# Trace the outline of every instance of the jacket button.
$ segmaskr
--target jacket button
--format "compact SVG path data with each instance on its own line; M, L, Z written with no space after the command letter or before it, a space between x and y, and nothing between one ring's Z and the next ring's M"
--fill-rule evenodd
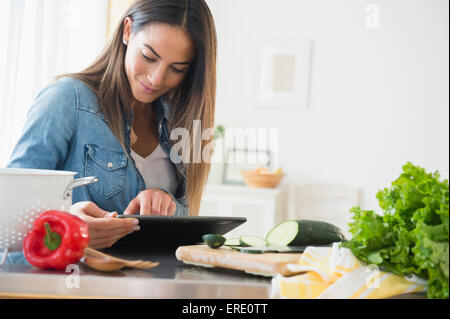
M107 165L108 168L113 168L114 166L115 165L111 162L108 162Z

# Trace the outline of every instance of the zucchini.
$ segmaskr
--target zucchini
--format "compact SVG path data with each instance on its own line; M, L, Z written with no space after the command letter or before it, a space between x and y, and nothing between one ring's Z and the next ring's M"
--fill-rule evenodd
M238 238L230 238L226 240L224 244L226 246L240 246L240 239Z
M202 236L203 241L211 248L216 249L220 247L225 243L226 239L226 238L219 234L206 234Z
M345 237L342 231L336 226L326 222L310 220L288 220L277 225L267 234L266 239L269 246L286 246L290 245L293 246L316 245L327 245L336 242L345 241Z
M263 246L267 246L267 244L266 240L258 236L252 235L244 235L239 238L240 244L240 246L245 247L250 247L254 246L258 247Z

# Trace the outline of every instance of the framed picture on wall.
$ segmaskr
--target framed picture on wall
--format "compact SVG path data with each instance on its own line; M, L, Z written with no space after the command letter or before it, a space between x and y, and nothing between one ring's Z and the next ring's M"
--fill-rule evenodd
M259 76L259 81L257 91L257 103L259 107L268 108L281 108L304 109L308 107L309 99L309 87L311 63L311 55L312 39L305 37L296 37L292 38L268 38L260 39L259 49L260 55L260 60L258 68Z
M268 150L258 150L236 149L229 149L226 154L226 159L224 167L222 183L232 185L245 185L245 181L240 172L242 170L254 170L260 167L269 167L271 163L271 152Z

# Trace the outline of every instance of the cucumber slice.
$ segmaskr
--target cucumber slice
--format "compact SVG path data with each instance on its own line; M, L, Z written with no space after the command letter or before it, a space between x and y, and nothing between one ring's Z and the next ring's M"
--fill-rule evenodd
M244 247L250 247L254 246L258 247L263 246L267 246L267 244L266 240L258 236L250 235L244 235L239 238L240 242L240 245Z
M224 244L226 246L240 246L240 239L238 238L229 238L229 240L228 238Z
M211 248L216 249L220 247L225 243L226 239L226 238L219 234L206 234L202 236L203 241Z
M267 234L266 239L269 246L286 246L290 245L293 246L316 245L314 246L327 245L336 242L345 241L345 237L341 230L336 226L326 222L310 220L288 220L277 225Z
M277 225L267 234L266 239L267 243L271 246L286 246L290 244L296 237L299 232L299 226L297 222L293 220L288 220Z

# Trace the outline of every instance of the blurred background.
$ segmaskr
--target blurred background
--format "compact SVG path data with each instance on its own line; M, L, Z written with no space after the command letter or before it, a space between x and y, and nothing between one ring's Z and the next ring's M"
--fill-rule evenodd
M203 214L238 215L261 220L248 225L247 231L263 232L281 219L299 217L332 221L344 228L349 219L348 209L357 204L366 209L379 210L375 193L398 177L404 164L409 161L430 171L439 170L444 179L449 176L449 2L445 0L276 0L207 0L216 23L218 46L216 124L228 129L242 129L238 136L257 129L272 142L261 144L270 152L268 166L272 171L281 168L286 175L275 188L254 188L245 186L237 168L222 162L214 164L204 196ZM98 55L131 0L2 0L0 4L0 24L4 37L0 44L0 166L4 166L19 135L28 109L37 93L57 74L80 71ZM262 143L250 140L241 151L250 152ZM225 145L220 157L227 158L231 149Z

